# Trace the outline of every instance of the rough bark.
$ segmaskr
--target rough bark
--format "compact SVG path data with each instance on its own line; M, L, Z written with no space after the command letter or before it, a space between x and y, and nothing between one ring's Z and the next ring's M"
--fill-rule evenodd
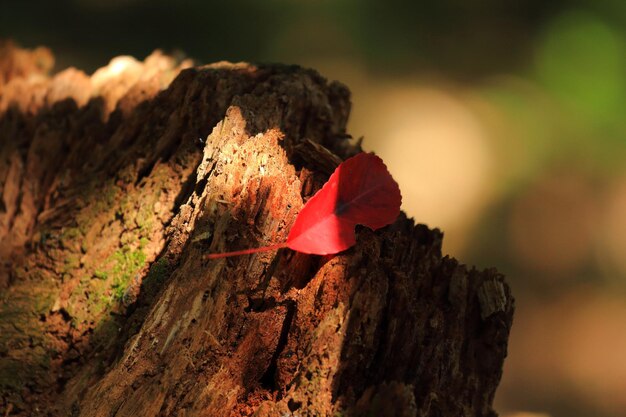
M103 416L493 416L492 401L501 373L513 311L513 299L503 277L494 270L475 271L440 253L442 234L403 216L379 232L359 228L357 246L334 257L309 256L286 250L212 261L204 259L205 253L261 246L283 241L304 201L318 189L339 161L359 151L345 131L350 105L348 90L338 82L329 83L313 71L295 67L221 63L195 68L156 52L143 62L121 57L91 76L73 68L49 77L52 55L45 50L25 51L4 43L0 51L0 415Z

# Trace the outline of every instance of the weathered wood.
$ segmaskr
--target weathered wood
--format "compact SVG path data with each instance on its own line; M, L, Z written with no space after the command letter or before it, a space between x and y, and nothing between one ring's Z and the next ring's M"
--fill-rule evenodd
M206 260L205 253L261 246L284 241L302 203L320 187L336 163L360 150L349 141L345 129L350 107L348 90L338 83L328 83L315 72L295 67L222 63L194 68L157 53L140 62L121 57L90 77L73 68L51 77L28 70L3 70L8 56L20 55L25 68L32 68L33 55L6 44L0 56L0 105L0 257L0 406L6 415L140 416L493 416L492 401L501 373L513 311L513 299L503 277L493 270L474 271L441 254L441 233L402 217L377 233L359 228L357 246L335 257L308 256L287 250L219 260Z

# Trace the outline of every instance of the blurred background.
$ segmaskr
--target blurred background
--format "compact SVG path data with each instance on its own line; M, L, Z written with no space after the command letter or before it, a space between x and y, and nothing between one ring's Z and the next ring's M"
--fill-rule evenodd
M494 266L507 275L518 302L503 380L496 397L496 410L506 417L615 417L626 416L626 2L622 0L523 0L512 2L497 0L441 0L427 5L408 0L240 0L222 1L106 0L34 1L0 0L0 38L12 38L24 47L49 46L56 56L56 71L71 65L92 72L115 56L128 54L142 59L157 48L176 53L181 52L203 64L218 60L295 63L315 68L328 78L342 81L352 90L354 107L349 130L355 138L363 136L365 149L379 152L399 182L404 195L404 210L418 221L445 231L445 252L479 268Z

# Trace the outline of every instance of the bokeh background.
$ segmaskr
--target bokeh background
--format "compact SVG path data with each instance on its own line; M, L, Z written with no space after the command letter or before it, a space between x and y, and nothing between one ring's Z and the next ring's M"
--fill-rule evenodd
M328 78L343 81L352 90L354 107L349 130L355 138L364 137L364 148L380 153L400 183L404 196L404 209L418 221L444 230L446 252L480 268L495 266L507 275L517 299L517 308L503 380L496 399L496 409L506 417L618 417L626 414L626 2L622 0L516 0L441 0L427 4L406 0L232 0L228 1L100 0L45 1L0 0L0 38L12 38L24 47L47 46L54 50L57 71L74 65L91 73L115 56L128 54L142 59L155 49L184 54L206 64L218 60L295 63L315 68Z

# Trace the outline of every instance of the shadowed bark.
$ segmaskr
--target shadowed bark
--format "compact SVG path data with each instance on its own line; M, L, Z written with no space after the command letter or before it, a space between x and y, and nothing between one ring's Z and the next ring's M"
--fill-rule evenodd
M402 216L393 224L377 232L358 227L356 246L334 257L309 256L287 250L209 261L204 254L275 244L284 241L304 201L318 190L338 163L361 150L350 141L345 129L350 107L349 91L339 83L329 83L315 72L297 67L220 63L196 68L156 52L143 62L120 56L91 76L73 68L49 77L52 55L45 50L25 51L4 43L0 52L0 415L103 416L493 416L492 401L501 373L513 311L513 299L503 277L494 270L472 270L441 254L441 234Z

